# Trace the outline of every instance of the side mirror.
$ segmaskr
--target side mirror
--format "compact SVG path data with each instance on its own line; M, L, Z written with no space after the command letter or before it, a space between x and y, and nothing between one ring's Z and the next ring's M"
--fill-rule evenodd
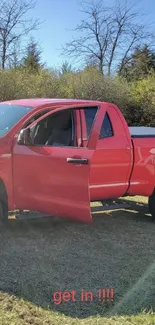
M30 128L25 128L27 129L22 129L19 134L18 136L17 143L21 145L29 145L31 144L30 133Z

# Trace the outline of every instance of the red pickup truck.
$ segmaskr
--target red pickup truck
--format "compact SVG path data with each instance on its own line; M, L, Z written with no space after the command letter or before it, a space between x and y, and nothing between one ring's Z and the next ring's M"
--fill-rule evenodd
M105 102L82 100L56 99L25 99L4 102L0 102L0 222L8 220L8 210L18 209L23 210L33 210L61 217L66 217L85 222L91 222L90 201L117 198L127 195L141 195L149 197L149 208L154 220L155 218L155 128L135 127L129 128L120 110L113 104Z

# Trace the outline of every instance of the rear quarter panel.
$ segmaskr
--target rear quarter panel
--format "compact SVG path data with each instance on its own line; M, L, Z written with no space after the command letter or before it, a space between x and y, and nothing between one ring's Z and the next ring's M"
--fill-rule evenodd
M155 138L134 138L132 139L134 150L134 164L130 182L129 195L139 195L150 196L152 193L154 189L155 185Z

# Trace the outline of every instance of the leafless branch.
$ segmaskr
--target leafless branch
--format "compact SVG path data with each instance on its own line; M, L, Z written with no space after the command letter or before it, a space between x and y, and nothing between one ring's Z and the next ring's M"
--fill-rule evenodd
M21 40L23 36L28 35L28 33L38 28L40 24L39 20L35 20L27 18L27 13L32 10L35 6L35 2L32 0L2 0L0 4L0 52L1 66L3 70L5 67L7 62L7 58L11 56L11 53L14 53L13 49L15 44Z
M139 12L136 7L136 6L139 1L132 3L126 0L116 0L115 6L111 7L105 7L103 0L94 0L90 1L80 1L81 10L85 15L86 18L82 20L80 24L74 29L78 36L73 39L72 41L67 43L65 47L62 48L62 54L66 54L71 57L79 58L79 57L87 59L95 57L94 58L98 63L99 69L104 74L103 67L106 67L109 76L119 56L122 66L126 61L128 55L137 45L149 40L151 36L151 32L148 32L146 24L138 23L140 16Z

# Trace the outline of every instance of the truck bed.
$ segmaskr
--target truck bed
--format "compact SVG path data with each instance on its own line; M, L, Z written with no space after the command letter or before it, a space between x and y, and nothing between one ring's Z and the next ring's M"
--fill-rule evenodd
M153 127L145 127L141 126L143 127L129 127L129 130L132 138L151 138L155 137L155 128Z

